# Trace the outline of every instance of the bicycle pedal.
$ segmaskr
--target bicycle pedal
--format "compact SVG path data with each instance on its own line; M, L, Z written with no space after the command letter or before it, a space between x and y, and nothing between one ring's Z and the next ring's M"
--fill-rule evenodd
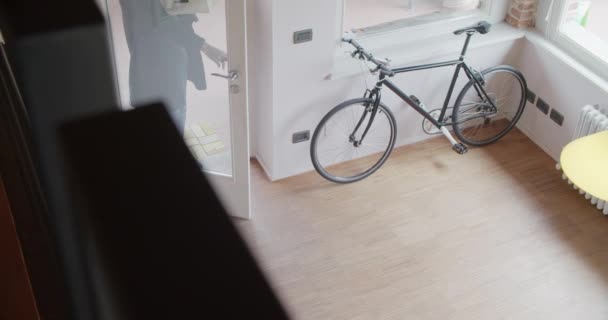
M452 148L455 152L461 155L466 154L468 150L467 146L466 146L462 143L458 143L454 145L453 144Z

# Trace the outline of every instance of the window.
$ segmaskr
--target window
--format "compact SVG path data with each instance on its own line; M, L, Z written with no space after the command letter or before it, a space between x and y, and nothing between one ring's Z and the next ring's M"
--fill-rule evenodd
M505 15L507 0L343 0L342 7L341 32L353 32L357 37L364 37L381 34L390 31L397 31L410 27L433 23L450 21L463 20L467 18L486 19L495 22L503 20Z
M574 56L578 60L603 76L608 78L608 18L608 1L604 0L554 0L553 8L551 8L547 15L548 25L547 32L549 37L567 52Z

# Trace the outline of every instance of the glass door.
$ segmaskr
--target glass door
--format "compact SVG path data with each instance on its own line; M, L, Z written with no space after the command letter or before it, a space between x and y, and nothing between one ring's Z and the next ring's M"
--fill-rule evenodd
M177 128L183 133L185 141L232 215L244 218L250 218L248 124L246 75L245 6L244 0L106 0L106 10L108 15L115 60L115 69L121 104L127 108L132 108L152 102L160 101L164 102Z

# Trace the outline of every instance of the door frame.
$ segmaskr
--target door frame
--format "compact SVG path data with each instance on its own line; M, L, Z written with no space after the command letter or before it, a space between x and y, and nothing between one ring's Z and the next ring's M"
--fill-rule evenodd
M249 128L249 119L247 61L247 31L246 0L226 0L227 47L228 61L228 70L238 72L238 76L235 80L227 81L229 98L230 117L232 172L231 176L209 172L205 172L212 185L216 188L224 204L233 216L245 219L251 219L250 161ZM238 93L232 92L231 86L238 86Z

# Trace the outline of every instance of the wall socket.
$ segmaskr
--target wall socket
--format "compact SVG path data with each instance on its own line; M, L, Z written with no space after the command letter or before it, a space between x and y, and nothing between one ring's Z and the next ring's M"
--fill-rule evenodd
M564 117L563 115L554 109L552 109L549 117L556 123L561 126L563 125Z
M536 102L536 95L533 91L528 88L527 91L527 101L533 104Z
M543 100L542 98L538 97L538 100L536 101L536 105L539 110L545 114L548 114L549 112L550 107L548 103Z
M551 109L550 105L540 97L537 97L535 93L528 89L527 94L527 99L531 104L536 98L536 106L543 114L548 115L550 119L560 126L562 126L564 121L564 116L559 112L554 109Z
M313 30L311 29L305 29L307 30L302 30L294 32L293 37L293 43L296 44L305 42L312 41L313 35Z
M307 141L310 139L310 130L305 130L307 131L302 131L294 133L292 136L292 142L293 144L302 142Z

